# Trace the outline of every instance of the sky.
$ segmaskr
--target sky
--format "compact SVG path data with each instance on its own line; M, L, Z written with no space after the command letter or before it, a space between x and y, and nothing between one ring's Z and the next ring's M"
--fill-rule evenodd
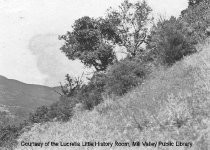
M107 9L111 6L115 8L124 0L0 0L0 70L0 74L8 78L13 79L32 84L38 84L50 86L55 86L64 80L64 76L68 73L73 76L80 76L83 71L87 71L79 61L72 61L68 60L64 53L62 53L59 49L62 45L62 41L58 41L58 35L62 35L71 30L71 27L75 20L83 16L88 16L95 17L104 16ZM187 7L187 0L147 0L148 4L152 7L154 16L162 15L166 17L173 15L178 17L181 11ZM132 1L136 0L129 0Z

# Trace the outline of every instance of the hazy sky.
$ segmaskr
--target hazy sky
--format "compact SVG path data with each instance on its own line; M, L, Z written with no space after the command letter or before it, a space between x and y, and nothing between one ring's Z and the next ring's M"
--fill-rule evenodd
M83 66L78 62L69 61L59 49L63 43L57 39L58 35L64 34L71 29L71 26L76 19L85 15L95 17L103 16L107 8L111 6L115 7L120 4L123 0L0 0L0 71L0 75L19 80L28 83L41 84L51 86L58 85L58 83L64 79L64 75L68 73L74 75L79 75L83 70ZM154 11L153 14L161 14L167 16L173 15L178 16L181 10L185 9L187 6L187 0L147 0L147 1Z

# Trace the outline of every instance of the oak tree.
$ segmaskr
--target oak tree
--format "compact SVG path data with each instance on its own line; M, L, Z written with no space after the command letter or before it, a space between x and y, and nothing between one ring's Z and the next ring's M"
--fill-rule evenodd
M97 19L95 19L85 16L75 21L74 25L72 26L73 30L72 32L68 32L64 35L60 36L59 39L61 39L65 41L64 45L60 48L66 55L69 59L73 60L78 59L86 66L91 67L93 66L96 70L97 71L105 71L108 65L113 63L114 59L116 58L113 49L113 43L118 42L120 42L120 38L118 36L115 32L115 30L108 22L101 18Z

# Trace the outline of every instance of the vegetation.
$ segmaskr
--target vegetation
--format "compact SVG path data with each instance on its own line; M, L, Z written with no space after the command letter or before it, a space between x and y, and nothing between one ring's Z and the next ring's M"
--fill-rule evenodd
M189 6L191 6L198 5L200 2L205 1L207 0L189 0L188 2Z
M210 24L210 15L209 11L210 7L210 1L206 0L195 0L192 2L196 2L196 5L193 5L191 8L191 5L186 9L182 11L180 19L184 22L186 27L188 28L190 32L190 38L200 42L204 41L207 37L208 36L206 30Z
M172 17L168 20L162 19L159 20L157 24L152 27L151 33L148 42L149 40L147 47L150 51L150 57L152 57L162 64L166 65L170 65L169 66L173 64L177 61L181 60L184 56L189 55L195 52L196 52L195 45L193 45L197 43L196 41L191 39L189 35L188 37L188 32L184 25L180 20L175 18L176 17Z
M87 84L81 82L81 78L76 78L66 75L66 83L61 85L60 100L50 106L43 106L38 108L35 112L31 114L26 124L14 129L9 127L2 129L3 133L1 138L8 137L2 146L6 147L10 141L28 141L32 140L45 142L46 141L116 141L130 142L137 141L169 141L190 141L194 142L193 149L208 149L208 140L206 136L210 127L209 122L210 107L209 94L209 69L209 59L210 55L208 51L210 44L206 37L206 33L202 31L209 24L207 19L200 19L207 24L201 28L200 24L196 26L194 20L198 21L201 9L209 10L209 3L205 1L189 1L189 6L178 19L172 16L170 19L161 19L148 30L148 25L153 19L150 17L151 9L145 1L132 3L126 0L116 9L109 9L106 18L93 18L85 16L75 21L72 32L68 32L64 35L60 36L60 40L64 40L65 42L61 49L69 59L73 60L78 59L88 67L94 67L95 71ZM127 56L121 60L116 60L115 47L126 48ZM205 39L206 46L203 44L199 50L200 39ZM121 147L114 147L114 149L121 149ZM16 150L21 149L19 145ZM20 131L25 131L22 135ZM52 149L58 147L49 147ZM26 130L29 125L30 128Z
M209 142L208 138L209 134L209 110L210 105L209 96L209 69L209 60L210 54L208 51L210 44L210 42L201 52L190 56L174 64L171 68L166 69L160 69L153 73L150 78L145 80L144 84L142 84L137 88L120 98L106 98L104 102L94 108L92 111L78 110L70 121L65 123L56 122L50 123L46 123L41 126L37 124L29 131L22 134L18 141L24 140L29 142L31 138L36 141L61 141L76 141L80 142L85 141L119 141L123 142L144 141L185 141L194 143L190 149L198 149L209 150ZM117 146L112 149L151 149L142 146L138 147L117 147ZM92 147L92 149L104 149L104 147ZM74 149L82 149L86 147L74 147ZM53 149L59 148L52 146L48 148ZM59 147L60 149L65 149L69 147ZM177 149L177 147L171 147L171 149ZM21 149L21 147L17 147L17 150Z
M141 1L138 1L134 3L132 3L127 0L125 0L119 7L117 10L115 10L111 8L108 10L107 18L106 19L116 28L116 32L120 38L121 39L120 46L121 46L125 47L127 52L130 56L135 57L135 56L143 51L142 44L146 43L146 41L148 33L148 26L151 22L153 18L150 15L150 14L152 10L145 1L139 2Z
M112 63L115 58L115 55L113 50L113 46L108 43L112 38L115 42L119 42L119 38L116 34L114 30L111 25L108 24L105 20L101 19L95 19L85 16L75 21L75 23L73 27L73 32L68 32L64 35L60 36L60 39L64 39L65 43L61 48L61 50L65 53L68 58L74 60L74 59L78 59L87 66L90 67L94 66L93 67L98 71L102 71L106 69L109 64L113 64Z
M12 125L2 126L0 129L0 148L5 148L7 150L13 150L14 148L18 144L17 139L22 133L22 129L28 125L27 122L24 122L18 125Z
M119 62L110 67L110 68L107 72L106 76L106 80L105 87L107 94L111 95L112 94L119 95L123 95L133 88L134 87L141 84L146 76L148 74L149 70L147 70L145 65L141 64L140 63L133 60L126 59L124 60Z
M77 97L80 103L82 103L85 109L89 110L93 110L92 109L103 101L102 94L104 91L105 79L105 75L102 73L95 73L90 80L90 81L88 85L84 85L81 89Z
M68 58L73 60L78 59L87 66L89 67L93 66L97 71L104 71L116 58L114 51L114 46L119 45L125 47L128 53L133 57L138 53L142 51L141 45L146 42L148 31L148 23L153 19L148 15L150 15L151 9L145 1L141 2L131 3L127 0L126 0L120 5L118 10L110 9L105 19L101 18L96 19L86 16L79 19L75 21L72 32L68 32L64 35L60 36L60 39L65 41L65 44L61 48Z

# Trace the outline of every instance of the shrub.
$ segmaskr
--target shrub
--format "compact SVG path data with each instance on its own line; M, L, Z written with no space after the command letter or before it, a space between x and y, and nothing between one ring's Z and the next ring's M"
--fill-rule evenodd
M51 120L56 118L58 120L64 121L68 121L73 115L73 109L75 106L77 102L77 100L73 97L66 97L64 96L59 99L61 100L55 103L50 106L50 109L48 113L49 118L51 118Z
M49 121L49 118L47 117L48 109L49 111L48 107L44 106L40 106L42 107L38 107L35 112L35 113L32 114L32 112L29 117L29 121L33 123L37 123Z
M1 127L0 134L0 148L4 148L3 147L8 149L9 150L13 150L13 148L16 144L17 146L17 140L16 140L20 134L20 130L23 128L20 126L19 126L10 125L6 126L2 128Z
M32 123L43 123L49 121L51 121L55 119L61 121L68 121L73 115L73 109L75 106L79 101L75 98L73 97L61 96L59 101L56 102L47 107L48 106L42 106L38 108L37 108L35 112L30 114L29 121Z
M109 69L106 76L107 76L106 78L105 91L109 94L111 94L122 95L126 93L132 88L136 86L141 83L143 79L146 75L146 71L145 66L135 61L131 61L127 59L116 63L112 66Z
M71 77L68 73L65 77L66 82L63 86L60 82L61 86L60 86L62 94L60 92L61 97L63 96L70 97L74 96L78 91L78 89L79 91L82 85L83 85L83 81L81 79L83 75L83 73L81 77L79 77L75 78Z
M83 86L80 91L77 97L81 103L83 103L85 109L91 110L92 109L103 101L102 94L104 92L105 78L105 74L103 73L98 73L96 72L90 80L90 82L86 85Z
M169 65L169 66L173 64L177 61L181 60L184 56L189 55L195 52L196 52L195 47L194 48L195 41L189 38L188 39L187 32L189 32L185 28L183 23L179 20L174 17L172 17L168 20L164 20L164 19L158 21L157 25L154 25L151 31L151 34L148 40L149 42L146 48L152 51L152 55L156 58L157 62L165 65Z

